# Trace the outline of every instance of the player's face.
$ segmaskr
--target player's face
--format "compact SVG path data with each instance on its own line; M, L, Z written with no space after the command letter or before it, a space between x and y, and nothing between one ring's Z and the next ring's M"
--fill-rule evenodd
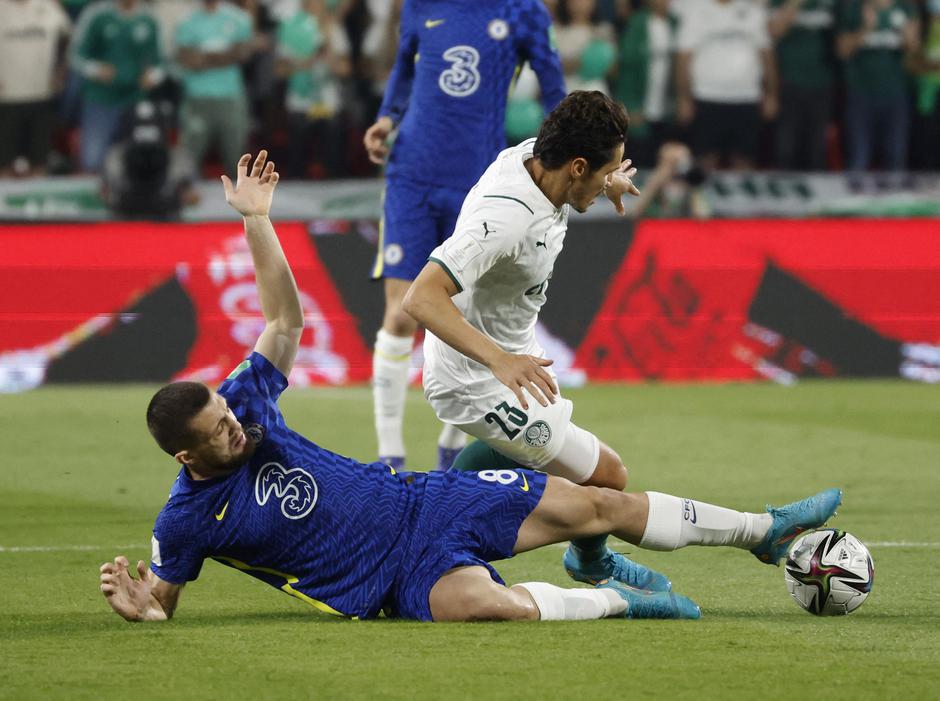
M254 450L254 443L248 439L242 427L229 407L224 397L217 393L213 393L208 403L191 421L191 427L198 440L197 445L187 452L193 461L193 466L201 471L222 472L233 470L247 460Z
M589 170L585 161L580 173L574 173L574 179L568 195L568 203L578 212L585 212L598 196L602 194L609 183L612 173L620 166L624 152L624 147L622 143L613 150L612 158L605 164L593 171Z

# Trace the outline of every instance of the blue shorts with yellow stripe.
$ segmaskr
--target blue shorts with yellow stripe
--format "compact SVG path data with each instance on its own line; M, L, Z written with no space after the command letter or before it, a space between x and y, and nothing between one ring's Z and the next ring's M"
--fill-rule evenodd
M420 495L411 530L412 534L386 604L387 613L394 616L431 622L429 595L435 583L450 569L462 566L482 566L488 569L494 581L504 583L489 561L511 558L521 524L537 506L544 492L547 479L547 474L524 469L512 470L487 470L479 472L436 472L415 475Z
M380 224L380 235L376 260L372 270L372 279L389 278L413 280L424 266L430 253L453 233L457 218L466 195L464 190L419 183L399 176L388 178L384 195L383 218Z

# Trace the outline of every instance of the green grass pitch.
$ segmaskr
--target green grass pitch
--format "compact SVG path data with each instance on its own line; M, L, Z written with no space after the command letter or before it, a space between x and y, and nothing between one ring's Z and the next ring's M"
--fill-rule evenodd
M760 564L748 552L692 547L675 553L646 553L618 544L671 576L676 589L700 603L704 618L696 622L603 620L590 622L507 624L428 624L383 620L362 622L333 619L247 576L211 562L183 594L176 619L166 624L129 625L114 616L97 590L98 564L122 552L133 560L149 558L149 531L177 471L147 436L142 414L153 388L46 388L24 395L0 396L0 603L0 699L201 698L549 699L724 698L925 699L940 694L940 396L937 388L897 382L806 382L790 389L767 385L595 386L568 392L576 404L574 419L617 449L631 469L631 488L657 490L751 510L789 501L835 484L845 489L844 504L831 524L852 532L871 546L876 568L874 591L860 611L841 619L818 619L800 610L786 593L782 570ZM368 461L375 454L369 389L288 390L281 403L290 424L327 447ZM542 580L565 585L558 546L496 564L509 582ZM410 393L406 425L412 465L430 465L438 426L417 391Z

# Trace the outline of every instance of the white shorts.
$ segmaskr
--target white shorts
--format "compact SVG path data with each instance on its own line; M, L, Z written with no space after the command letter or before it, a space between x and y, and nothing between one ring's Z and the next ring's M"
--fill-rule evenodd
M573 405L570 400L557 396L555 403L545 407L530 397L528 410L523 410L514 395L507 388L508 400L506 395L493 396L490 401L474 402L474 406L485 406L475 422L456 425L463 431L483 441L502 454L523 465L566 478L576 483L583 483L594 473L599 457L599 441L593 434L570 423Z

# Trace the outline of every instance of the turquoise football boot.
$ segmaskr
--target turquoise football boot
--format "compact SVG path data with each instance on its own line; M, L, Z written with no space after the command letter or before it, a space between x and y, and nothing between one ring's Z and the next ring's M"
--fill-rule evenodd
M820 527L835 513L842 500L842 489L831 488L805 499L780 507L767 507L767 512L773 517L773 523L763 541L750 551L762 562L779 566L779 560L785 556L790 544L796 536L805 531Z
M699 619L701 615L700 608L690 599L682 595L671 592L639 590L614 580L610 580L597 584L597 588L613 589L621 598L627 602L628 606L622 617L634 619Z
M660 573L631 560L621 554L606 548L606 553L601 557L585 563L579 558L573 546L569 545L563 557L563 565L569 576L576 581L594 585L604 580L615 580L637 589L661 592L671 591L672 587L670 580Z

